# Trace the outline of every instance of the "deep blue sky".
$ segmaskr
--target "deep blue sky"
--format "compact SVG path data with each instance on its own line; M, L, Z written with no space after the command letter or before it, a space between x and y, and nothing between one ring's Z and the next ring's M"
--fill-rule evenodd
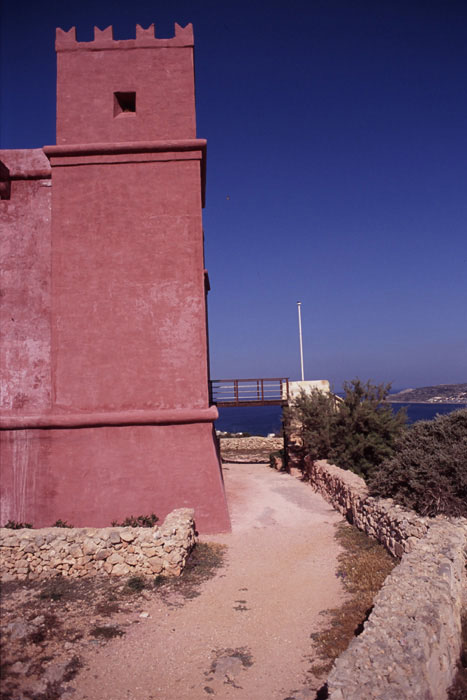
M55 142L55 27L77 26L78 40L91 40L93 26L113 24L115 38L133 38L136 21L145 26L155 21L157 36L173 36L173 22L194 23L198 136L208 139L207 205L204 216L207 261L212 287L209 299L212 377L300 376L296 300L302 301L306 379L328 378L338 390L343 380L355 377L392 382L395 388L467 381L467 0L320 0L272 2L205 0L68 2L51 0L42 3L19 0L1 5L1 147L10 148L37 147Z

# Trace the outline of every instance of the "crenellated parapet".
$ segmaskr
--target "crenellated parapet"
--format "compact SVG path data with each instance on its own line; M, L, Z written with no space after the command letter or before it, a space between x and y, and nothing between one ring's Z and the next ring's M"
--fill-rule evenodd
M55 48L57 52L83 50L90 51L120 49L151 48L178 47L194 46L193 26L190 22L184 28L175 22L175 35L171 38L156 38L155 33L155 27L154 22L146 29L137 24L135 39L113 40L113 27L109 26L102 30L94 26L94 40L86 42L78 42L76 38L76 26L67 31L60 28L56 28L56 35Z

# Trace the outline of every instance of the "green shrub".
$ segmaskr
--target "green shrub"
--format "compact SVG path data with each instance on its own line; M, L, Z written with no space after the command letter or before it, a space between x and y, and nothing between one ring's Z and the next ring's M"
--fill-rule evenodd
M403 408L394 414L391 405L385 401L392 385L388 384L373 385L370 381L363 383L358 379L344 383L345 396L335 416L333 427L331 447L328 457L339 467L350 470L367 479L380 464L394 453L396 440L401 434L406 425L406 413Z
M385 461L377 471L373 473L369 481L370 493L375 496L390 497L403 506L415 509L420 515L433 516L441 513L453 516L467 516L467 408L442 416L437 416L433 421L419 421L405 431L397 441L397 451L391 458Z
M369 381L363 384L358 378L350 382L344 382L345 397L340 401L334 394L326 394L316 390L308 394L301 392L284 414L288 436L293 443L293 433L300 435L303 446L298 450L314 459L328 459L341 468L350 470L365 478L385 459L393 454L396 438L401 434L406 422L406 415L404 409L394 415L390 405L386 401L391 385L374 385Z

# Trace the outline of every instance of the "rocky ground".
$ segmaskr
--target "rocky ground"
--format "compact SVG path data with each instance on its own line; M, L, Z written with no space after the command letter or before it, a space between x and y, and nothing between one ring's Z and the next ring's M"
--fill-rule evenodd
M167 606L176 606L199 595L200 585L214 574L222 564L224 548L216 545L201 543L192 554L182 578L143 577L139 576L121 578L102 575L77 580L68 579L58 576L48 581L11 581L1 584L0 683L0 700L53 700L70 697L75 693L74 678L86 663L85 659L98 652L117 639L123 638L131 628L145 622L149 615L146 609L152 603Z
M283 449L284 443L283 438L277 437L269 437L254 436L250 437L220 437L221 455L223 462L244 463L269 463L269 455L273 452Z
M127 626L138 620L138 607L123 594L118 579L111 580L100 576L91 580L71 581L59 578L47 583L11 582L2 584L2 634L1 638L2 664L2 678L0 698L19 700L30 698L34 700L52 700L59 697L66 697L71 688L69 684L82 666L82 654L106 643L114 637L124 634Z

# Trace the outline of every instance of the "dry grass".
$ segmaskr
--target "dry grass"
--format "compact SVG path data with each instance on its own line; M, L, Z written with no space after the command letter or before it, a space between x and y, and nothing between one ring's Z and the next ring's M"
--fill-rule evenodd
M342 523L336 529L336 538L344 549L338 558L339 565L337 574L342 580L345 590L350 595L341 607L323 611L328 620L327 627L322 632L311 635L316 646L314 656L316 660L310 670L317 677L329 672L335 659L346 649L351 640L363 630L363 624L371 613L374 597L397 562L381 545L347 523Z

